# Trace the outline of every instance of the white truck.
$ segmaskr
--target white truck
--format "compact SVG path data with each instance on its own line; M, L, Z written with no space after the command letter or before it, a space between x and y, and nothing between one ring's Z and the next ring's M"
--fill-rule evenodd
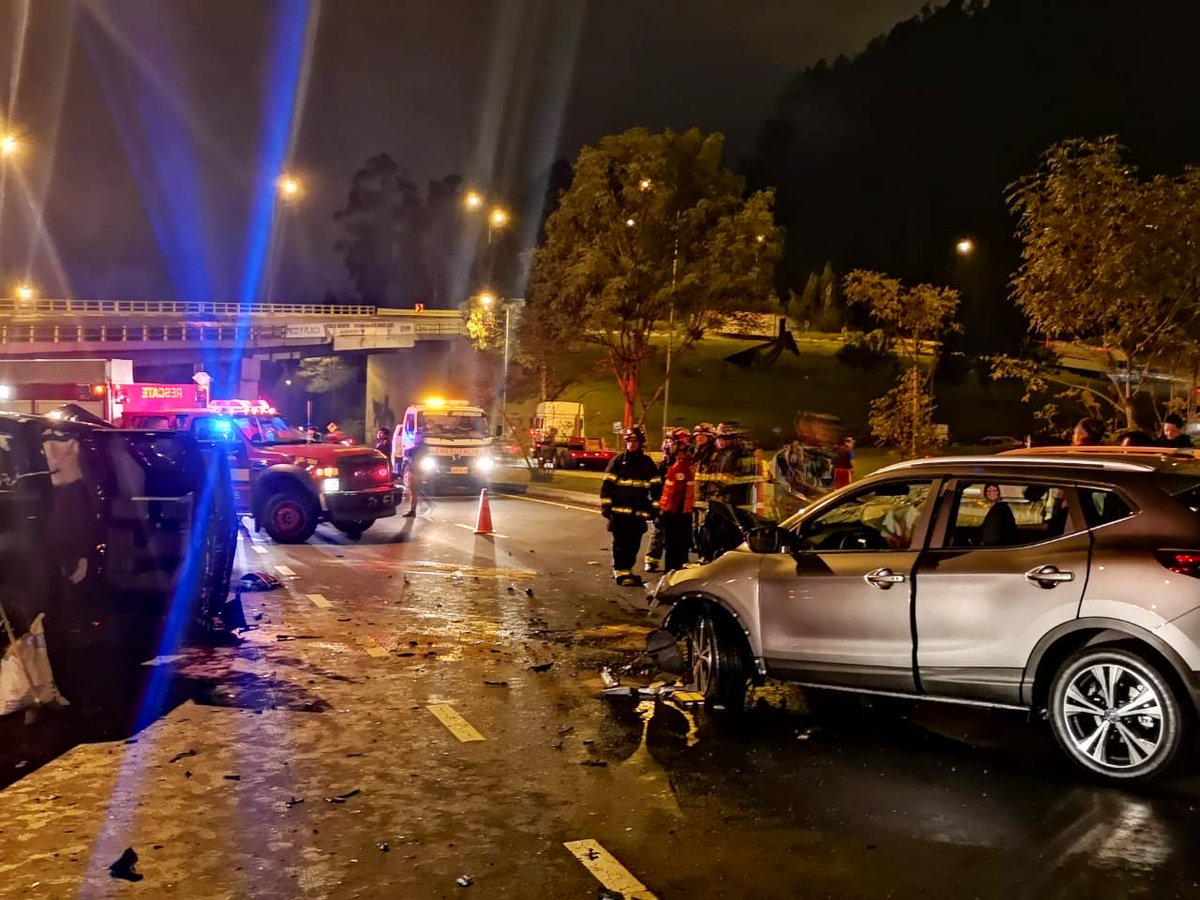
M457 483L475 486L486 484L494 470L493 441L488 418L483 409L464 400L449 400L438 397L430 397L407 408L403 419L395 428L392 443L393 472L403 480L412 475L428 483Z

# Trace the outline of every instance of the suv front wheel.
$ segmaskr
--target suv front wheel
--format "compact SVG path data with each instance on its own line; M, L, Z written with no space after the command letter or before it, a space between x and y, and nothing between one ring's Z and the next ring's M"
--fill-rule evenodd
M1049 714L1056 739L1070 758L1082 768L1111 780L1125 782L1146 780L1159 776L1170 768L1183 742L1185 727L1184 712L1174 689L1154 665L1138 653L1121 647L1104 645L1082 649L1069 658L1056 674L1051 688Z

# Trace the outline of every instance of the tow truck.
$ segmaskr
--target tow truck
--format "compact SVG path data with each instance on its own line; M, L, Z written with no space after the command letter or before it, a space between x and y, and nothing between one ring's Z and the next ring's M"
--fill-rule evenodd
M372 448L312 441L306 431L293 427L266 400L211 400L206 407L124 412L124 427L140 428L155 427L189 432L200 441L222 440L228 442L238 513L254 517L256 529L265 530L276 543L295 544L307 542L320 522L326 521L355 541L378 519L394 516L398 498L387 458Z
M487 483L495 467L491 435L488 418L483 409L463 400L449 400L439 397L430 397L408 407L401 423L397 425L393 435L392 452L395 474L406 483L412 474L429 483L449 482L478 486Z

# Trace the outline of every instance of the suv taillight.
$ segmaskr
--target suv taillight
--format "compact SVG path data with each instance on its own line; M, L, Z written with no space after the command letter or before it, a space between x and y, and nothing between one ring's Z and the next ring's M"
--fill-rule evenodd
M1200 579L1200 551L1192 550L1158 550L1155 555L1159 562L1165 567L1175 573Z

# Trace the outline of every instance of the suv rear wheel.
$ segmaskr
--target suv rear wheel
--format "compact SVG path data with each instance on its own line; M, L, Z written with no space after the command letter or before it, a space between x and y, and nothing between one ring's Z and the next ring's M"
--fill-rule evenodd
M296 487L271 494L267 499L263 507L263 526L273 540L282 544L298 544L306 542L313 534L317 526L318 515L313 500Z
M1056 740L1073 761L1086 770L1115 781L1130 782L1155 778L1169 769L1183 743L1185 724L1183 709L1173 687L1143 655L1123 647L1102 645L1082 649L1069 658L1055 675L1050 694L1050 717Z

